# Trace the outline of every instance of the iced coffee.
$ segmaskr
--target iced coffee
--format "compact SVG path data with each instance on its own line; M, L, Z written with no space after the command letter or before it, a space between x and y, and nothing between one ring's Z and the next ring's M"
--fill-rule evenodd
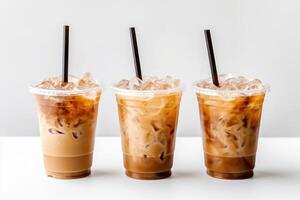
M70 75L68 84L63 82L59 76L47 79L31 87L31 91L35 96L37 103L37 107L39 119L39 123L44 159L44 163L47 175L51 177L66 179L83 177L89 175L93 157L93 151L96 125L98 108L98 103L100 98L101 90L100 86L95 82L88 72L81 79Z
M237 77L230 75L222 75L219 77L220 87L215 86L210 79L197 82L195 86L199 105L200 116L203 133L203 143L205 160L205 164L207 168L207 173L214 177L225 179L242 179L252 177L254 168L262 109L264 98L268 87L257 79L248 79L241 76Z
M122 142L124 167L125 167L127 176L138 179L162 179L170 176L173 163L173 158L180 101L182 92L179 81L168 76L161 79L154 77L146 77L142 80L135 78L128 80L122 80L114 86L118 108Z

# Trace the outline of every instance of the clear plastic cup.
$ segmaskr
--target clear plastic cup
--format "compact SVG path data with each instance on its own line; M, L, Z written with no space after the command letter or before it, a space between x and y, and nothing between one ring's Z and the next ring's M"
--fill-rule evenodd
M40 134L42 141L42 145L44 160L44 165L46 170L46 174L51 177L63 179L68 179L84 177L90 175L90 169L92 164L95 134L99 101L101 93L101 88L97 86L91 88L80 90L65 90L43 89L32 86L29 91L34 94L37 104L37 108L39 120Z
M133 178L140 179L160 179L168 177L171 175L171 169L173 164L173 160L179 109L182 91L181 87L171 89L163 90L145 91L121 89L114 86L118 108L121 132L124 166L126 170L126 175Z
M205 162L207 169L207 173L211 176L224 179L242 179L252 177L255 164L255 162L261 115L265 95L269 87L265 84L262 89L255 89L247 91L235 90L218 90L202 88L196 85L201 81L195 82L195 89L199 106L200 119L203 132L203 143Z

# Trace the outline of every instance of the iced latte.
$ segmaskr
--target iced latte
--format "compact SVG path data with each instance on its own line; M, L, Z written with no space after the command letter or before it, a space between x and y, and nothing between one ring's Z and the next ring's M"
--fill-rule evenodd
M81 79L71 76L68 83L63 83L60 77L53 77L43 81L35 86L31 87L31 91L35 96L37 103L40 131L42 142L45 169L48 176L62 179L77 178L89 175L93 157L93 151L98 107L98 103L100 98L101 90L99 86L92 78L90 74L85 74Z
M219 77L220 87L214 86L211 80L205 80L197 82L195 86L199 105L200 116L203 133L203 143L205 160L205 164L207 168L207 173L214 177L226 179L242 179L252 177L254 168L262 109L265 94L267 90L267 86L257 79L248 79L244 77L234 77L230 75L223 75Z
M168 76L162 79L154 77L145 77L142 81L136 78L129 80L123 80L115 85L116 96L118 107L122 141L124 166L126 170L126 175L133 178L140 179L162 179L170 176L173 163L173 158L180 101L182 92L180 86L179 81Z

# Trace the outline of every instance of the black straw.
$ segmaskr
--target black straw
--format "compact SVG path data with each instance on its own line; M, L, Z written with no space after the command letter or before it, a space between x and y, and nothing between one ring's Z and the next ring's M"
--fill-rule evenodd
M214 54L212 42L211 37L210 31L211 30L208 29L204 30L206 41L206 43L208 54L210 64L211 72L213 83L215 86L219 87L219 83L217 70L216 65Z
M140 62L138 48L136 36L135 29L134 27L130 27L130 31L132 47L133 54L135 67L136 77L138 77L141 81L142 79L141 67Z
M67 83L68 81L68 66L69 62L68 64L69 58L69 27L68 25L64 25L64 29L63 42L63 58L62 75L62 79L64 83Z

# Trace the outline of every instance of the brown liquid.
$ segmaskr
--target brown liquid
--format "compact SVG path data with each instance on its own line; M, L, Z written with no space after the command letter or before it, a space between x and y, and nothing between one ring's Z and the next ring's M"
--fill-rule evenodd
M81 95L71 96L50 96L36 95L38 105L38 109L40 126L40 134L42 139L44 159L44 163L47 175L52 177L65 179L66 178L77 178L86 176L90 174L90 170L92 163L95 132L97 118L98 104L100 96L100 92L93 98Z
M240 179L252 177L255 164L255 157L256 153L262 107L264 97L264 93L253 96L223 97L212 96L201 94L197 94L200 112L201 124L203 131L203 143L205 155L205 162L207 169L207 173L212 176L225 179Z
M141 179L159 179L169 177L171 174L171 170L173 163L173 156L175 145L176 132L178 117L180 98L181 100L181 92L168 95L160 95L149 98L143 97L133 97L116 95L118 104L122 143L124 157L124 166L126 169L126 174L132 178Z

